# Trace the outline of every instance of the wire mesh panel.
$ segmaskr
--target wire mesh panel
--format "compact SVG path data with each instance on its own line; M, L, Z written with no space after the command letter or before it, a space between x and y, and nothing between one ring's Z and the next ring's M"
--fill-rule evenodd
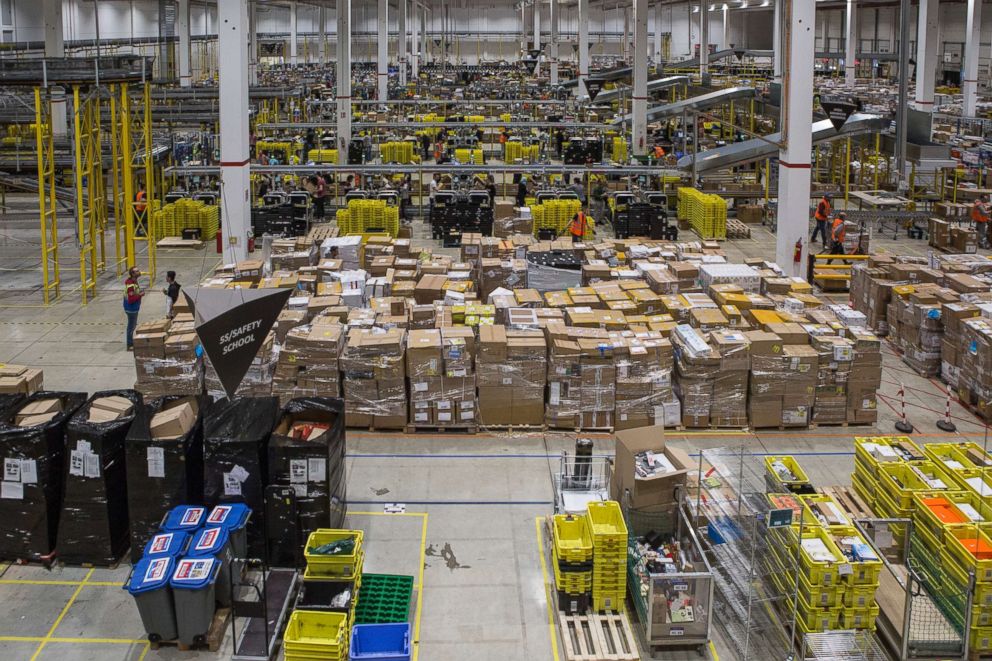
M860 661L887 661L887 657L870 631L861 630L837 630L833 631L806 634L804 638L804 656L807 661L819 660Z

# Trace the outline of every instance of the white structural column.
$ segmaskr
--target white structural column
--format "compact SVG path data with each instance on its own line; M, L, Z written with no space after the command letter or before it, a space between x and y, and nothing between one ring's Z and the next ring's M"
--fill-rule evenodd
M337 18L336 36L337 56L336 60L337 108L337 137L338 163L346 166L348 157L348 148L351 141L352 106L351 57L351 0L337 0L336 10Z
M710 5L708 0L700 0L700 33L699 56L699 69L701 77L705 78L708 74L709 38L709 9Z
M647 153L647 58L648 36L648 0L633 0L634 26L633 88L632 95L632 145L634 155L640 155Z
M541 43L541 18L540 3L538 0L534 0L533 5L533 24L532 49L539 50L542 48ZM534 74L536 76L540 75L540 65L539 63L535 65ZM538 53L538 60L542 56Z
M550 85L557 86L559 82L559 64L558 60L559 54L559 32L560 10L558 4L558 0L549 0L550 20L550 37L549 48L550 70Z
M856 57L858 43L857 18L858 10L856 0L847 0L846 6L845 27L845 85L853 87L856 83Z
M782 65L783 59L781 45L782 28L781 7L784 0L772 0L773 4L773 81L781 83L782 79Z
M937 65L938 64L939 26L939 0L920 0L917 24L916 82L915 103L917 109L929 112L933 108Z
M656 65L662 64L662 18L663 6L660 2L656 2L654 12L653 49L653 60Z
M377 97L380 102L384 102L388 100L388 0L378 0L377 22L378 30L377 57Z
M729 41L729 12L728 5L725 3L722 8L722 35L721 48L726 49L730 48Z
M417 81L419 77L420 45L418 39L421 17L422 15L415 1L411 7L412 12L411 31L411 68L410 72L413 79Z
M981 22L981 10L982 0L967 0L967 24L965 37L964 62L962 81L963 105L962 114L967 117L975 117L977 102L977 76L978 72Z
M219 107L221 186L221 206L224 247L222 260L226 263L233 263L247 258L247 239L250 228L249 73L249 16L247 0L227 0L218 4L218 61L220 98L224 100Z
M808 0L781 0L785 31L783 35L784 57L783 67L782 114L784 147L780 149L779 160L776 262L791 275L803 275L809 233L812 135L810 130L813 107L813 86L815 3ZM801 240L802 252L799 263L794 262L795 244Z
M589 0L578 0L578 84L575 91L576 96L580 98L588 95L585 82L589 74L590 53L589 52L589 30L588 26L589 18Z
M179 81L181 87L188 87L192 84L191 61L190 16L189 0L178 0L176 9L175 32L178 37L178 63Z
M248 0L249 22L249 31L248 35L249 51L248 67L249 81L249 85L257 85L258 48L257 27L256 1ZM236 0L235 4L240 4L241 0Z
M421 38L420 55L421 61L425 63L429 61L429 55L430 51L429 46L429 38L428 29L429 25L428 10L425 5L422 9Z
M407 43L408 39L407 30L407 0L398 0L398 27L397 58L399 69L399 83L404 87L407 82Z
M318 9L318 56L320 64L327 64L327 40L326 9L322 4Z
M52 58L65 58L65 53L63 27L62 0L43 0L43 7L45 50L45 57ZM56 87L52 92L52 130L54 135L58 137L65 137L67 133L67 117L66 96L64 90Z
M298 64L298 5L297 0L291 0L290 5L290 17L289 15L290 31L289 56L290 64L294 65Z

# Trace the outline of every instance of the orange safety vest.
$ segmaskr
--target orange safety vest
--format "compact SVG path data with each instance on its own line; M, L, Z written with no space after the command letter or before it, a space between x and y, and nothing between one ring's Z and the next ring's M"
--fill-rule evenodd
M834 241L840 243L844 241L846 234L846 229L844 220L839 217L834 219L832 227L832 237Z
M827 221L829 219L832 210L829 202L824 196L818 204L814 216L815 220L823 222Z
M144 201L146 196L145 191L142 190L137 193L136 197L135 210L139 213L143 213L146 209L147 205Z
M656 159L662 159L665 155L665 150L660 146L654 146L654 155Z
M973 206L971 216L973 221L977 223L985 223L989 221L989 211L987 206L980 201L976 201Z
M586 217L584 212L580 211L575 219L572 220L569 226L570 231L573 236L584 236L586 227Z

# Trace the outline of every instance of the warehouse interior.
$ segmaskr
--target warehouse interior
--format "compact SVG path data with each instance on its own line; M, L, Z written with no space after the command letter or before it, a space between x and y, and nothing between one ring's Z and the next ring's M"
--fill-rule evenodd
M148 661L159 659L451 661L467 658L563 661L992 659L992 457L987 424L992 411L992 76L992 12L979 0L731 0L712 4L671 0L0 0L0 597L0 658L12 661Z

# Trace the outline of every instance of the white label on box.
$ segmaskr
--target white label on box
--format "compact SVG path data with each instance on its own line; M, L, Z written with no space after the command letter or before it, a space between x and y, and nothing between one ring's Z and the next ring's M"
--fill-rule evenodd
M72 450L70 453L70 461L69 474L75 476L82 476L84 469L84 453L79 450Z
M450 410L452 407L452 402L449 400L437 400L437 409L444 411Z
M87 453L91 451L91 445L88 441L82 440L78 440L76 446L76 450L83 452L87 452Z
M307 460L308 478L310 482L323 482L326 478L326 459L322 458L310 458Z
M223 473L224 495L229 496L242 496L241 483L232 472Z
M512 385L513 381L512 377L503 377L502 380L502 385Z
M4 481L21 482L21 460L16 458L4 458L4 474L3 479Z
M439 422L450 422L452 419L452 414L449 412L438 412L438 418Z
M428 382L413 382L414 392L424 392L428 390Z
M290 459L290 484L299 484L307 482L307 463L306 459Z
M23 484L19 482L13 482L3 481L0 485L0 499L23 500Z
M464 368L455 369L449 370L448 375L450 377L465 377L467 374L467 370Z
M621 413L619 416L620 421L626 421L628 418L627 414L625 413Z
M35 460L29 459L21 459L21 482L24 484L37 484L38 480L37 464Z
M474 400L464 400L466 401L461 401L459 405L461 409L466 410L470 410L475 408L475 404Z
M164 449L160 447L149 447L146 451L147 473L148 477L153 478L165 478L165 468Z
M84 477L89 478L100 478L100 457L93 453L89 452L84 455Z
M550 384L549 395L549 404L554 405L558 405L560 402L560 398L561 384L558 382L553 382Z
M462 411L460 414L460 419L463 420L469 420L474 419L474 411Z
M416 422L427 422L430 416L426 413L415 413L414 417Z

